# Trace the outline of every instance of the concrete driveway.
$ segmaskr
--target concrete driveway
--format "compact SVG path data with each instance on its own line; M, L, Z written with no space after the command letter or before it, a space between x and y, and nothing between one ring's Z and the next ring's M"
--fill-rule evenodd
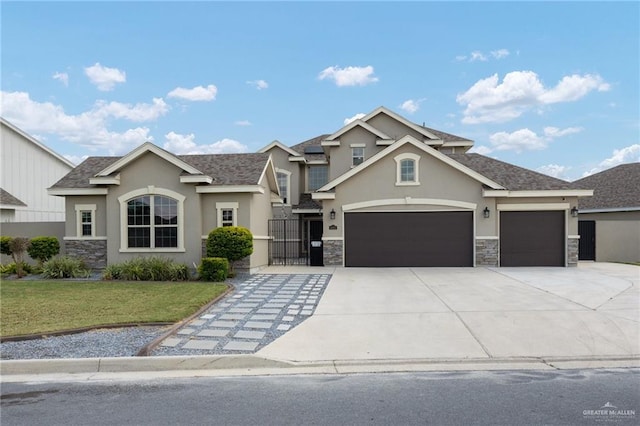
M636 266L605 263L582 263L575 268L337 268L313 316L257 353L268 358L295 361L444 359L449 360L532 357L627 357L640 355L640 269Z

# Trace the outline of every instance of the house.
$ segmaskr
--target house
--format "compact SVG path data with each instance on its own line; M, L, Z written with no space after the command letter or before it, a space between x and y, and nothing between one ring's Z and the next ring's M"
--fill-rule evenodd
M267 228L273 202L279 200L275 172L269 154L174 155L148 142L122 157L90 157L52 186L48 194L64 197L66 212L64 246L67 254L83 258L90 267L101 268L112 263L119 263L137 256L156 255L169 256L177 261L190 265L199 263L205 251L206 238L211 230L220 226L245 226L254 234L254 253L238 268L251 270L268 264L268 245Z
M199 263L207 233L216 226L237 225L248 227L254 235L254 253L244 267L253 270L272 263L359 266L563 266L578 264L577 199L593 195L590 189L576 187L567 182L477 154L466 153L474 145L471 140L413 123L383 106L337 130L289 147L276 140L254 154L176 156L147 142L123 157L91 157L50 188L49 194L64 197L67 209L65 246L68 252L88 257L92 266L101 266L143 254L167 254L182 262Z
M640 262L640 163L636 162L617 166L575 181L576 187L588 187L594 189L594 197L579 199L579 233L580 237L579 260L611 261L620 262Z
M64 200L47 195L47 188L69 172L74 168L74 164L50 149L25 132L3 118L0 118L1 143L0 154L0 219L1 223L14 222L63 222L65 217Z

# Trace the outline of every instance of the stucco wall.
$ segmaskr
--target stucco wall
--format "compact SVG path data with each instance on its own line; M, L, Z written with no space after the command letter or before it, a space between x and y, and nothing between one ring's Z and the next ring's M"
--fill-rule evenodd
M286 203L290 205L295 205L299 203L299 196L301 192L301 168L299 162L290 162L289 160L290 154L277 147L275 147L268 151L272 156L272 160L275 167L273 168L286 170L291 172L290 181L289 198Z
M424 136L418 132L390 117L383 113L381 113L370 119L367 123L380 130L387 135L397 140L409 134L419 140L423 140Z
M332 180L352 169L352 151L351 144L365 144L365 161L381 150L381 147L376 146L377 136L359 126L357 126L340 136L340 146L330 148L330 152L331 160L329 174L329 180Z
M4 223L0 224L0 233L2 236L21 237L33 238L39 236L53 236L57 238L60 244L61 249L61 253L64 253L64 244L63 240L64 236L64 222L60 221L61 222L20 222ZM12 260L10 256L1 255L1 260L2 264L10 263ZM30 258L27 254L26 258Z
M640 262L640 211L630 212L596 213L590 214L581 213L578 220L595 220L596 224L596 261L633 262Z

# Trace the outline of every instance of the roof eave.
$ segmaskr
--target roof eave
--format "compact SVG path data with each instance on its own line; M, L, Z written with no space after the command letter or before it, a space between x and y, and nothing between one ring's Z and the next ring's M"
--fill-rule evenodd
M546 197L584 197L593 196L593 190L558 189L554 190L511 190L505 189L501 190L489 189L483 189L483 197L494 197L517 198L524 198L531 197L529 198Z

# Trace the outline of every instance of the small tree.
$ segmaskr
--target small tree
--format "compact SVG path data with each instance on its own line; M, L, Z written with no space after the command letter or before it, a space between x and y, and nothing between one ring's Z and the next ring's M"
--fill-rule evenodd
M206 246L207 257L220 257L228 259L232 271L234 271L234 263L239 260L253 253L253 237L251 233L247 228L234 226L228 227L220 227L211 231L208 236Z
M60 250L60 245L58 239L52 236L42 236L40 237L35 237L31 240L30 245L27 251L30 257L37 260L40 268L43 263L58 254Z
M16 273L19 279L20 278L24 277L26 274L24 270L24 253L28 250L30 243L29 239L24 237L15 237L9 242L8 246L15 264L16 264Z

